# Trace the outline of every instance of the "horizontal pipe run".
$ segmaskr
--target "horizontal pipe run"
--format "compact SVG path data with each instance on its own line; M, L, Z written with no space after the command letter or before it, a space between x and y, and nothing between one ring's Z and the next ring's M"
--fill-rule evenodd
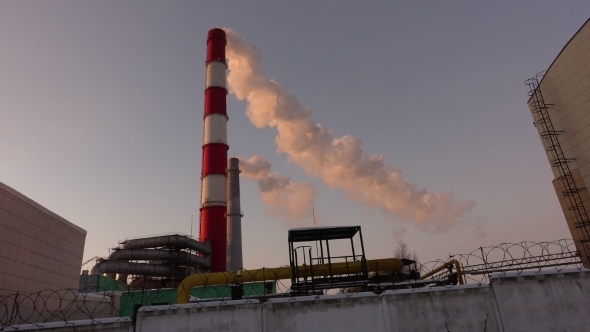
M246 282L265 281L288 279L292 278L292 268L288 266L283 267L255 269L253 270L241 270L229 272L223 272L199 274L194 274L187 277L180 284L177 291L177 303L189 303L190 292L193 287L227 284L241 284ZM363 273L363 262L366 266L368 272L377 272L385 274L390 274L400 271L403 265L400 259L393 258L362 261L332 263L331 266L327 264L319 264L311 266L307 265L297 266L298 277L303 278L312 276L312 270L314 277L336 275L359 273Z
M187 268L181 267L169 266L157 264L133 263L125 261L120 261L104 260L97 263L91 270L90 274L101 274L105 273L110 274L127 274L166 277L175 276L173 277L181 278L190 272Z
M194 265L206 269L210 268L210 256L204 257L197 256L197 255L182 251L165 250L155 249L119 249L110 254L107 260L126 261L134 260L151 261L173 261L185 264Z
M121 249L139 249L163 247L188 248L203 254L207 255L211 254L211 243L205 242L200 242L186 236L178 235L164 235L166 236L161 236L146 238L127 240L119 244Z

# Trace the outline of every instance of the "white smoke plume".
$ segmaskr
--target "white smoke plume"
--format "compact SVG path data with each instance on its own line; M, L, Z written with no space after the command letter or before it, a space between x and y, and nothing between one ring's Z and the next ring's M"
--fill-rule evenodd
M260 156L256 155L248 159L239 157L241 172L247 179L256 180L262 195L262 200L269 209L270 214L277 217L284 217L287 222L290 226L298 226L302 225L302 221L311 219L314 201L317 196L317 191L311 184L294 182L290 178L282 176L275 172L271 173L271 163Z
M312 121L311 110L305 107L283 86L266 76L259 66L261 54L258 48L230 29L225 29L228 41L226 54L229 59L229 71L228 81L230 93L234 94L237 98L248 102L246 113L256 128L271 127L277 128L278 134L275 139L279 151L288 155L290 161L302 167L309 176L321 178L328 185L339 188L346 192L351 200L361 202L368 206L381 209L403 220L413 221L418 227L426 231L439 232L447 230L457 224L464 213L473 209L474 202L456 200L452 193L443 192L431 193L404 180L401 171L385 163L381 154L369 155L363 152L360 139L348 135L338 138L334 137L331 130Z

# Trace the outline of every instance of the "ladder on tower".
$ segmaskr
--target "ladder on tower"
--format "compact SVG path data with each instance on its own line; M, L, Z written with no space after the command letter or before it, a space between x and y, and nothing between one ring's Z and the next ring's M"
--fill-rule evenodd
M573 223L580 235L579 246L578 250L583 250L586 257L590 257L590 219L581 197L580 192L586 188L579 188L572 175L569 164L575 160L575 158L567 158L564 153L559 141L559 136L564 132L561 130L555 130L548 111L553 105L545 102L540 86L540 82L545 72L541 72L534 77L525 82L529 90L530 101L529 102L533 115L535 125L538 129L543 142L552 167L556 171L557 175L556 179L560 181L563 189L562 194L567 200L568 204L568 208L571 212L574 220Z

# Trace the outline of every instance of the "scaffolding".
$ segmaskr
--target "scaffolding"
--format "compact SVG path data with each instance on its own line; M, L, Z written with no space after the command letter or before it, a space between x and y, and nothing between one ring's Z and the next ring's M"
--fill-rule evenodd
M338 288L359 287L363 289L369 284L369 274L362 236L361 226L341 226L339 227L327 227L299 228L289 230L288 235L290 258L290 264L292 271L291 283L291 295L313 295L322 294L325 290ZM330 243L336 240L350 241L350 252L345 255L334 256L330 251ZM355 248L354 239L358 233L360 248ZM314 270L320 267L327 267L328 271L323 273ZM316 254L311 249L314 242ZM360 270L356 267L360 261ZM309 267L302 270L300 266ZM308 243L308 245L298 245L302 243Z
M540 82L546 72L544 71L525 81L528 88L528 93L530 98L529 103L533 115L535 127L537 127L544 145L552 167L557 173L556 179L562 184L562 194L568 204L568 208L573 219L573 224L578 232L579 238L576 246L582 258L588 259L590 256L590 221L588 214L581 197L580 192L586 189L578 187L575 180L572 175L569 164L575 160L575 158L568 158L565 156L559 141L559 137L563 130L555 130L548 111L553 105L545 102L540 86Z

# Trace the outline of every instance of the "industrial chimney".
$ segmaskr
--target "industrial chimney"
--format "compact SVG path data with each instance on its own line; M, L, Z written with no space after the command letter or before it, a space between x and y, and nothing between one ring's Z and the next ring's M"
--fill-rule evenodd
M238 158L229 158L229 167L227 173L228 180L227 193L227 201L228 199L227 211L227 271L236 271L243 268L242 249L241 220L242 216L240 203L239 162Z
M212 241L211 268L212 272L220 272L226 269L226 245L227 236L226 211L227 207L226 176L228 146L227 141L227 124L226 97L227 93L226 82L226 71L227 67L225 57L226 38L225 33L222 29L216 28L208 31L207 46L206 75L202 161L202 181L200 227L200 241Z

